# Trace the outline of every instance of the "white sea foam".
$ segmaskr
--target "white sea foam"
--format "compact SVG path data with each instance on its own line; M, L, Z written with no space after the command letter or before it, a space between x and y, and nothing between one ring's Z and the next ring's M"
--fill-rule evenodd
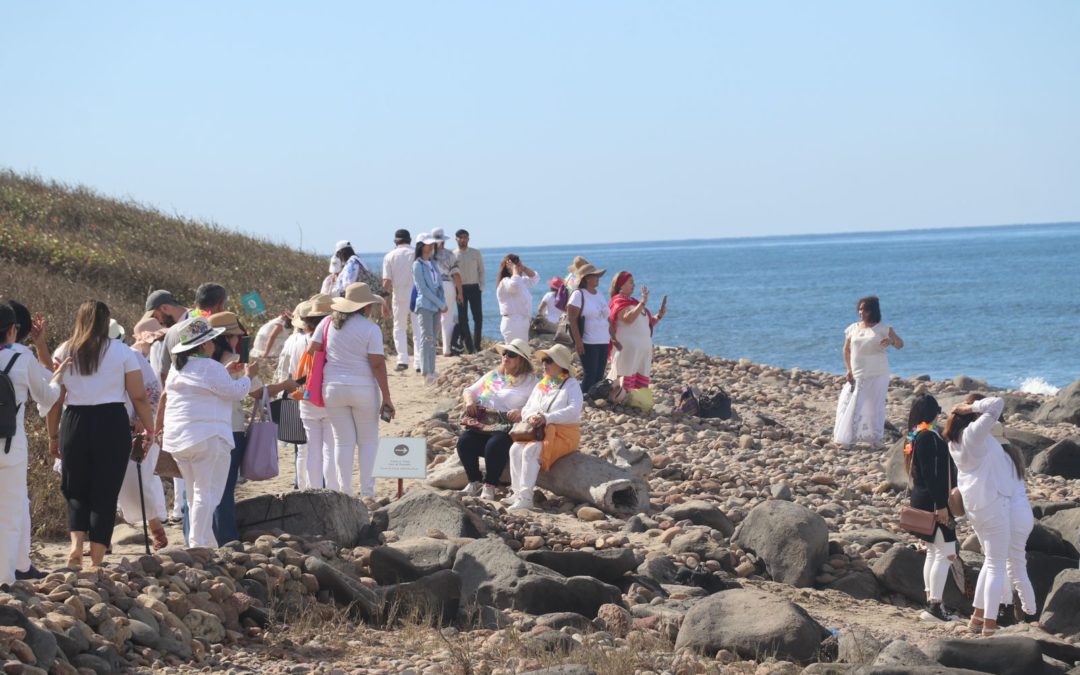
M1059 388L1054 386L1049 383L1042 377L1030 377L1025 379L1021 383L1020 390L1024 392L1046 395L1054 395L1059 392Z

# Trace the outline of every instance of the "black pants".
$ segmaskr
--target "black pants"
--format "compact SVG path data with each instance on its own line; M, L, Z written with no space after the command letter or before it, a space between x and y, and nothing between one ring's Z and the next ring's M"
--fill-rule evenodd
M482 306L481 289L479 284L463 284L462 289L463 302L457 304L457 322L453 342L460 341L466 351L473 354L481 348L482 319ZM475 331L470 335L466 313L466 307L471 309Z
M507 432L488 433L467 429L458 437L457 452L470 482L482 481L491 485L499 485L509 458L509 450L513 441ZM485 473L481 473L479 466L479 457L484 457Z
M604 378L608 357L609 343L595 344L585 343L584 352L581 356L583 371L582 391L587 394L591 387Z
M90 542L108 546L111 541L117 510L118 495L125 475L132 442L132 435L128 415L122 402L94 406L68 406L63 412L60 428L60 449L62 460L61 488L68 505L68 530L74 532L88 532Z

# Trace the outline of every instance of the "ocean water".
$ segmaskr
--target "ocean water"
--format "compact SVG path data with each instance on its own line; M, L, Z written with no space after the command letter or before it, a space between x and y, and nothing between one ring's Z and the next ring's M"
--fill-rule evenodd
M657 310L662 295L669 295L668 314L655 331L656 344L682 345L727 358L748 358L758 363L842 373L844 328L857 319L855 300L870 293L880 296L884 322L891 324L906 343L904 350L890 350L891 372L904 376L927 374L938 380L964 374L998 385L1050 394L1080 377L1080 225L1063 224L784 237L642 242L569 246L521 247L511 249L546 280L563 274L575 254L608 271L600 283L605 294L616 272L627 269L650 290L650 309ZM494 277L505 251L484 248L482 232L473 232L473 241L483 252L489 281L484 291L484 336L499 339ZM547 289L542 282L534 291L536 304Z

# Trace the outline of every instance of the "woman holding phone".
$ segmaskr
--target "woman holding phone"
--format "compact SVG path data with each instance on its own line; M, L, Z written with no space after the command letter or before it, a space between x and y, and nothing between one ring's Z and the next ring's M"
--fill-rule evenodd
M532 301L531 290L539 281L539 276L535 271L523 264L517 255L511 253L504 257L500 265L496 292L501 316L500 330L507 345L516 338L528 342L532 310Z
M608 378L615 382L621 381L622 388L627 391L649 388L653 345L652 336L655 325L666 315L667 299L665 295L655 316L647 307L649 293L647 285L642 287L639 299L633 297L636 282L629 271L620 271L615 277L610 288L609 319L615 326L612 355Z

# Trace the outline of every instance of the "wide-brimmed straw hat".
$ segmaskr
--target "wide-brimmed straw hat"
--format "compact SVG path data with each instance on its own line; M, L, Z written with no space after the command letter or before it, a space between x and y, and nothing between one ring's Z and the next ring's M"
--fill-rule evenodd
M584 277L592 275L601 276L605 274L606 269L596 267L590 263L586 263L576 269L576 274L579 279L584 279Z
M532 358L533 352L531 348L524 339L516 338L505 344L497 344L494 348L497 353L502 354L508 351L516 354L527 360Z
M310 303L307 301L301 301L294 309L291 319L291 324L294 328L302 329L306 326L302 318L306 315L310 308Z
M212 328L224 328L223 334L228 335L242 335L246 332L235 313L227 311L223 311L214 314L209 317L209 323Z
M550 347L538 350L535 353L536 357L541 360L546 357L551 358L553 362L568 371L573 371L573 355L567 347L561 344L555 344Z
M303 318L322 317L328 315L332 312L332 299L329 294L319 293L308 299L308 312Z
M331 304L332 310L341 312L350 313L355 312L369 305L376 304L383 304L383 300L372 292L367 283L357 282L346 287L344 297L336 297L332 299Z
M571 264L568 266L567 271L571 273L576 273L578 268L584 265L588 265L590 263L582 256L575 256Z
M178 324L179 334L179 341L171 350L172 354L184 353L209 341L225 332L225 327L212 327L208 319L200 316L188 319Z

